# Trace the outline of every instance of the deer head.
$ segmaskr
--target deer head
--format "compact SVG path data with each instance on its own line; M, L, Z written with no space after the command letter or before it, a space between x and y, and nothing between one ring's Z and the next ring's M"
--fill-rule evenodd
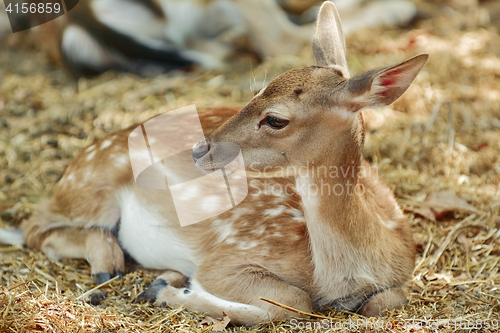
M345 41L338 12L332 2L327 1L321 6L313 42L313 51L318 65L289 70L273 80L253 98L243 110L207 137L208 146L203 140L193 147L193 156L197 165L203 169L210 169L220 167L210 156L209 151L214 154L217 146L210 143L221 142L231 142L241 146L246 168L255 171L266 171L292 167L296 168L312 163L327 165L349 163L361 159L364 133L363 121L360 113L362 109L384 106L393 102L403 94L426 62L428 55L422 54L396 65L373 69L351 77L347 66Z

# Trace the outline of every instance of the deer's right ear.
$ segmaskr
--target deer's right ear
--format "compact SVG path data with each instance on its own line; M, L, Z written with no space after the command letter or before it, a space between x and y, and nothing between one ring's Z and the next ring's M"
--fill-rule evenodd
M327 0L321 7L318 16L316 30L313 41L313 53L319 66L335 67L341 71L345 78L349 78L350 76L347 65L346 54L346 47L339 14L334 4Z

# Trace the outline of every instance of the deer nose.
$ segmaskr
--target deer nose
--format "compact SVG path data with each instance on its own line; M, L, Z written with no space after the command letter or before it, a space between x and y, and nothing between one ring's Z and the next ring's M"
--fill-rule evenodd
M205 139L200 140L200 141L193 145L192 150L192 156L194 161L196 162L200 159L207 154L210 148L208 144L206 143Z

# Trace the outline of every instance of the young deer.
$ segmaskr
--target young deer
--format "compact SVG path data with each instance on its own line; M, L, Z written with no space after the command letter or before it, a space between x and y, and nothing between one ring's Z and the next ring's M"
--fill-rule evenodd
M313 46L318 65L291 70L274 79L241 111L215 130L192 149L197 168L205 170L222 167L209 158L218 149L214 142L231 142L240 146L247 168L256 172L286 170L294 177L252 179L249 194L237 207L218 216L186 227L180 227L170 193L164 190L149 190L141 188L134 183L127 153L127 138L132 129L116 133L85 149L71 164L55 188L52 200L38 208L23 226L24 240L29 247L42 250L52 258L84 258L89 261L94 275L99 282L124 271L123 250L145 267L167 270L137 300L185 307L219 317L225 312L234 323L249 324L290 318L294 313L262 301L261 296L307 312L327 306L358 312L366 316L380 315L383 309L394 309L407 302L403 288L414 268L414 246L410 228L391 191L363 159L364 125L360 109L391 104L406 90L429 57L423 54L394 66L378 68L350 77L345 56L345 43L338 14L334 5L327 1L320 10ZM268 192L269 184L288 189L282 193ZM202 114L202 124L210 126L213 114ZM320 167L341 170L336 176L321 171ZM219 110L218 116L227 117L231 110Z

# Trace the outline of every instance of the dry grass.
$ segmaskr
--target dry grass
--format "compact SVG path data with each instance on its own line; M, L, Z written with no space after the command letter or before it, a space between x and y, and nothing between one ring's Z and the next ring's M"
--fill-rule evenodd
M488 20L488 10L492 18L500 16L495 10L495 1L477 3L473 0L415 0L425 17L410 28L389 30L377 29L359 31L348 39L349 62L353 72L397 62L421 52L430 52L430 60L409 90L399 101L375 114L367 112L369 130L365 156L379 168L380 174L393 189L410 219L418 249L415 273L407 288L410 304L403 309L389 314L385 321L399 322L409 318L432 319L442 332L454 331L453 323L446 328L446 319L465 319L474 320L499 319L500 305L500 126L500 24ZM198 108L217 106L243 106L263 84L287 69L313 63L312 55L306 49L301 57L285 57L268 61L252 69L248 61L242 60L223 71L199 74L173 73L143 79L129 74L107 73L93 79L74 81L63 71L50 66L44 56L36 51L23 34L7 37L0 52L0 215L3 227L12 227L28 216L36 202L47 196L69 162L82 148L109 133L168 110L194 103ZM130 332L196 332L209 331L211 327L199 325L204 316L180 309L161 309L148 305L133 305L130 301L151 282L159 272L136 270L102 288L108 296L96 307L76 298L93 287L88 263L78 260L52 261L42 254L25 249L2 246L0 250L0 331L11 332ZM440 191L447 191L468 202L474 209L454 209L433 221L423 213L429 205L425 197ZM269 331L284 332L291 329L290 323L282 322L252 327L228 327L237 331ZM356 319L360 316L340 312L324 314L339 319Z

